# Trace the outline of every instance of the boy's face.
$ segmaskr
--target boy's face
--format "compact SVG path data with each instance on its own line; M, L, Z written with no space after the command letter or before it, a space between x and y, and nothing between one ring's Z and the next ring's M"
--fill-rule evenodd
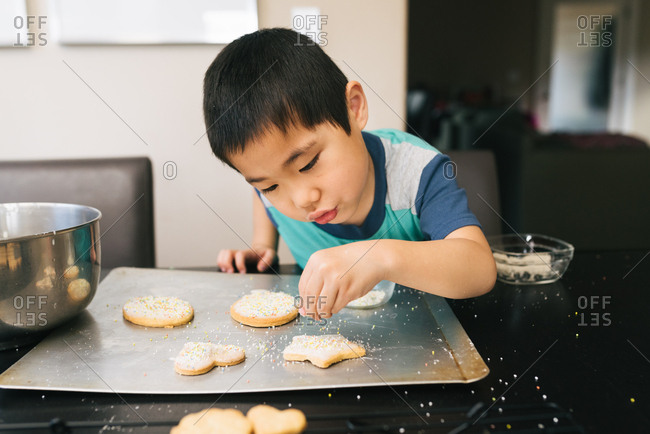
M326 123L321 124L312 129L293 127L284 134L273 128L261 138L247 145L245 152L230 156L230 161L244 176L248 182L263 193L276 209L285 215L299 221L314 221L320 224L350 224L361 225L370 211L374 198L374 175L373 164L361 134L367 113L359 120L357 105L350 110L351 133L349 137L342 128ZM365 97L363 97L363 110L365 110Z

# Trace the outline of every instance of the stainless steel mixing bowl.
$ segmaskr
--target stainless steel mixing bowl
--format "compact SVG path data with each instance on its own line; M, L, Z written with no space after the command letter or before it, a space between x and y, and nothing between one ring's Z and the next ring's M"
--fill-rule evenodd
M84 310L93 298L99 281L100 265L99 221L102 213L97 209L81 205L54 203L0 203L0 350L24 345L43 336L46 332L71 319Z

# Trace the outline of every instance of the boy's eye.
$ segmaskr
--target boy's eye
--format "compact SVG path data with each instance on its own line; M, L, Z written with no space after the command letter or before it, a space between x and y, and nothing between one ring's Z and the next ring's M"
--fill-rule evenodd
M305 172L309 170L314 167L319 158L320 154L317 154L308 164L298 171L301 172Z
M261 190L262 194L266 194L265 195L273 191L277 188L277 184L275 184L265 189L263 189Z

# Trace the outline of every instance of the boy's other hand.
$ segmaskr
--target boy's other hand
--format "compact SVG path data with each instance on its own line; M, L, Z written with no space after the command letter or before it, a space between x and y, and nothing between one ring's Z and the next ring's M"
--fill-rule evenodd
M318 321L322 318L328 318L342 309L350 302L366 294L378 283L384 278L385 268L379 247L375 240L351 243L318 251L311 255L301 276L299 287L302 304L300 313L311 317Z
M276 259L276 250L269 247L255 247L257 248L242 250L234 250L224 249L219 252L217 259L217 265L222 272L232 273L237 272L242 274L247 272L247 268L252 268L260 272L267 271Z

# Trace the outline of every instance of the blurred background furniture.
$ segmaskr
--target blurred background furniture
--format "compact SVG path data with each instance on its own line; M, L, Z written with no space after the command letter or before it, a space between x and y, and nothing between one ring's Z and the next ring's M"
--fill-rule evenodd
M579 250L593 251L597 250L650 249L650 148L647 143L634 137L610 133L571 134L567 133L542 134L536 131L534 119L515 108L503 108L471 106L465 103L447 104L441 112L431 92L418 88L409 91L409 131L419 135L445 153L462 155L470 150L488 150L493 152L498 174L498 190L503 218L502 227L504 233L515 232L541 233L568 241ZM468 194L470 208L484 205L475 203L476 195ZM459 170L459 185L464 174Z
M100 222L101 256L101 264L105 269L123 266L146 267L155 267L153 207L152 167L150 161L147 157L100 159L28 161L8 161L0 162L0 202L50 202L73 203L95 207L103 213Z
M472 150L470 151L451 151L445 152L456 165L456 180L459 186L465 189L470 210L475 214L482 226L483 231L486 236L501 234L502 230L500 198L498 185L496 161L492 152L488 150Z
M518 230L552 235L572 243L579 250L611 250L650 249L650 148L643 142L633 138L611 134L567 135L561 134L536 136L525 142L520 152L513 154L517 171L511 171L505 165L503 174L519 187L512 191L508 200L517 205L517 214L512 215L512 219Z

